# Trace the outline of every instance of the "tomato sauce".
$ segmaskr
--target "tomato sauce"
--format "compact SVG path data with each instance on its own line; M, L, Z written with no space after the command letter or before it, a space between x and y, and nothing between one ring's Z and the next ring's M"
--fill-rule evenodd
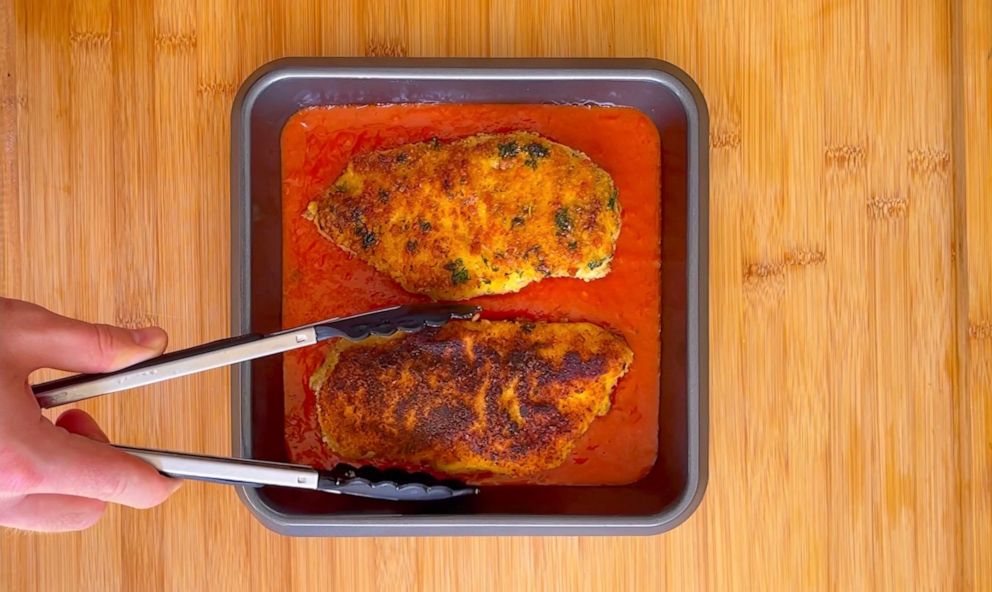
M530 484L622 484L634 482L647 473L656 460L657 448L660 344L660 145L657 129L645 115L632 108L541 105L405 105L316 107L296 112L282 131L283 225L283 324L288 327L398 304L426 301L425 297L408 293L386 276L319 235L313 224L302 218L307 205L340 174L348 161L358 153L436 138L447 140L485 132L529 130L584 152L615 179L622 208L622 227L611 272L605 278L589 282L573 279L545 279L514 294L480 297L471 301L484 307L483 319L522 318L555 321L590 321L623 335L634 352L634 363L615 391L610 413L595 420L564 465L526 480ZM286 354L284 367L286 440L291 461L325 468L341 461L322 444L316 417L315 398L307 379L323 360L324 346L320 345Z

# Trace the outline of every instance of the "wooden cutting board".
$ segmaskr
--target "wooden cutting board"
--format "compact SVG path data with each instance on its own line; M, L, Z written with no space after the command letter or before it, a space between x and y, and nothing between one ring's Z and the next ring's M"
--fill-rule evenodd
M458 56L654 56L686 69L703 88L711 112L711 437L709 490L699 512L676 531L652 538L294 540L277 536L260 527L228 488L191 483L160 509L114 509L98 526L84 533L48 536L0 532L0 588L7 590L283 590L472 590L992 589L992 5L987 2L709 1L299 1L5 0L0 11L0 123L3 157L0 191L0 294L39 302L71 316L126 325L161 324L176 348L228 335L228 118L234 92L247 74L269 59L287 55ZM119 442L221 454L229 453L228 374L219 371L84 405Z

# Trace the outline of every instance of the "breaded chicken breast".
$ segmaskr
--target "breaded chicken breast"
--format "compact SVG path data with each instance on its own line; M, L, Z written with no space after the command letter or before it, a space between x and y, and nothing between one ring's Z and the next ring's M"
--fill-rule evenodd
M589 280L604 277L609 271L621 225L621 213L616 186L610 176L582 153L527 131L501 134L482 134L447 143L435 141L357 155L328 190L308 207L307 214L324 236L396 280L404 289L439 300L459 300L481 295L511 293L546 277L571 277Z
M374 459L378 464L428 467L450 475L489 474L514 477L526 476L559 466L567 459L577 439L587 431L593 421L611 408L611 393L632 362L633 353L623 338L590 323L528 323L512 321L462 321L415 333L355 342L340 341L330 347L325 363L310 380L317 397L318 420L326 443L336 454L353 461Z

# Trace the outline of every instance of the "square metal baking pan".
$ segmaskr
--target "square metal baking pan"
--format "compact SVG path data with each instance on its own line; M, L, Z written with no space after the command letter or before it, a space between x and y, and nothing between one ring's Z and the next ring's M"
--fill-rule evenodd
M287 58L264 65L243 83L232 110L232 334L275 331L282 328L281 181L280 140L284 124L298 109L320 105L400 103L529 103L625 105L641 110L658 126L662 156L661 388L657 463L646 477L632 485L603 487L485 487L478 496L433 504L410 505L272 488L239 488L239 496L261 522L278 533L296 536L468 535L653 535L673 528L688 518L701 501L707 478L707 367L708 115L701 93L686 73L663 61L640 59L377 59ZM287 461L283 428L282 358L277 356L244 364L232 374L233 453L239 457Z

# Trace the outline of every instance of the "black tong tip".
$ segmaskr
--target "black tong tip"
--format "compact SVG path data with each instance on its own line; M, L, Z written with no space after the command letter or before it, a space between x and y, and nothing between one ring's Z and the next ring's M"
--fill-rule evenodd
M398 470L381 470L368 466L358 468L343 464L330 471L321 471L318 483L318 490L384 500L397 501L435 501L477 494L479 489L456 481L440 481L424 473L409 473Z

